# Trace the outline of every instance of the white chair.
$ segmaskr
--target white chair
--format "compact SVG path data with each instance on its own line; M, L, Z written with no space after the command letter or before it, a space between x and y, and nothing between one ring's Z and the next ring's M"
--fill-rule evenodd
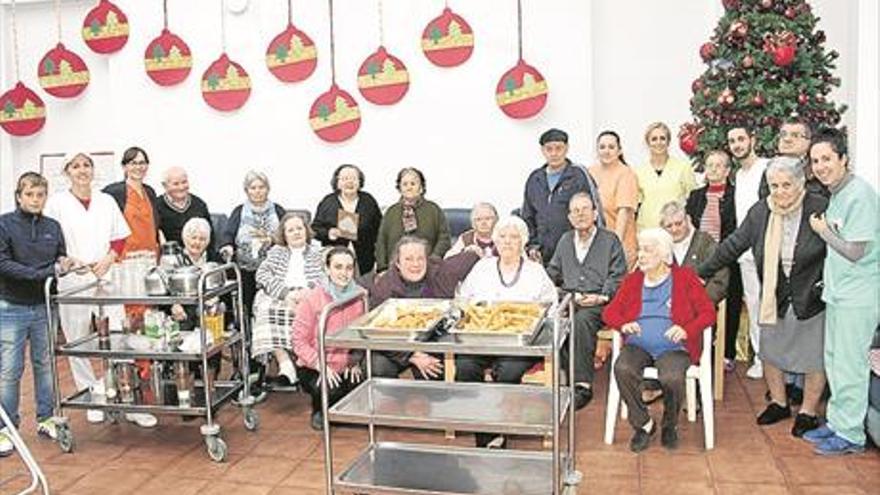
M706 450L714 449L714 410L712 376L712 360L711 356L712 342L712 330L710 326L703 331L703 345L699 365L690 365L686 372L686 404L688 420L692 422L696 422L696 397L697 381L700 381L700 392L703 417L705 446ZM613 330L612 345L612 353L606 414L605 443L611 445L613 441L618 411L621 408L621 416L624 420L627 415L627 409L625 404L621 405L620 393L614 373L614 367L619 356L622 343L620 332ZM647 379L657 379L657 369L653 367L646 367L643 376Z

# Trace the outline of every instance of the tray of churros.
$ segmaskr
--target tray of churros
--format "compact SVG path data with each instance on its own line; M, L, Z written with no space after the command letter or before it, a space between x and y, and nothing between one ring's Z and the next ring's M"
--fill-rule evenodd
M450 308L451 301L439 299L389 299L384 302L354 322L350 327L368 338L381 338L408 339L416 337L425 333L442 318L443 314Z
M463 343L484 344L494 343L499 344L529 345L539 333L548 311L552 304L546 303L499 301L492 302L470 302L460 306L462 315L458 322L449 332L456 336L456 341Z

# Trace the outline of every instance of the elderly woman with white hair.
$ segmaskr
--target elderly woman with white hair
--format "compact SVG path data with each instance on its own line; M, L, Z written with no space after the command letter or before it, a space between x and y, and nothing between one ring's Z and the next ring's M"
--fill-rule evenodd
M806 379L803 400L791 431L796 438L820 426L816 413L825 384L824 363L824 331L825 305L821 298L824 260L826 256L826 243L810 227L810 216L826 211L828 201L823 196L806 191L804 170L799 159L788 157L775 157L768 165L766 173L771 195L752 206L741 226L722 242L712 257L699 267L700 276L705 279L750 249L754 255L761 286L759 320L761 328L759 349L764 369L764 377L770 390L771 402L757 418L758 425L771 425L792 416L782 372L805 373Z
M556 288L540 263L528 259L525 252L525 246L529 238L528 227L523 220L515 216L506 216L496 223L492 237L499 255L484 258L475 265L461 286L460 296L473 301L515 301L548 303L556 301L557 295ZM521 382L522 377L539 359L531 357L461 355L456 357L456 380L464 382L481 382L484 378L484 370L491 369L494 382L515 384ZM476 446L503 448L507 442L503 435L488 433L476 433Z
M658 379L663 392L664 407L661 442L668 450L678 446L677 422L685 392L685 374L690 364L698 362L702 349L702 331L715 322L714 305L693 270L673 263L673 240L670 234L658 227L641 231L638 235L637 269L624 279L618 292L603 312L603 319L610 326L624 335L624 344L614 367L614 377L617 381L622 398L630 411L628 419L635 432L630 442L630 448L634 453L646 449L657 429L642 398L641 387L645 367L652 366L658 369Z
M481 202L474 205L471 210L470 216L472 228L460 234L450 250L446 254L443 258L449 258L461 252L466 248L473 245L477 246L486 256L498 255L492 235L495 225L498 220L498 214L496 209L491 203L485 202Z

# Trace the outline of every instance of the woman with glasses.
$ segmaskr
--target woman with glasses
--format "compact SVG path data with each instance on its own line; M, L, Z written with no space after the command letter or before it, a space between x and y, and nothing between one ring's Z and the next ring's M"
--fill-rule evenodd
M149 158L145 151L138 147L130 147L123 154L121 162L124 173L124 180L106 186L102 191L111 196L116 202L131 230L131 234L126 240L122 256L139 251L147 251L157 255L159 243L159 224L158 201L155 191L148 185L144 183L149 167Z

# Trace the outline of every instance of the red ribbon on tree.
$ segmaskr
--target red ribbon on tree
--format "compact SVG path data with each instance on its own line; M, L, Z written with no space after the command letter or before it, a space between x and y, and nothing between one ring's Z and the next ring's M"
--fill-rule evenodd
M686 123L681 126L678 134L679 140L679 146L682 151L688 155L692 155L697 151L699 143L699 138L705 129L697 123Z

